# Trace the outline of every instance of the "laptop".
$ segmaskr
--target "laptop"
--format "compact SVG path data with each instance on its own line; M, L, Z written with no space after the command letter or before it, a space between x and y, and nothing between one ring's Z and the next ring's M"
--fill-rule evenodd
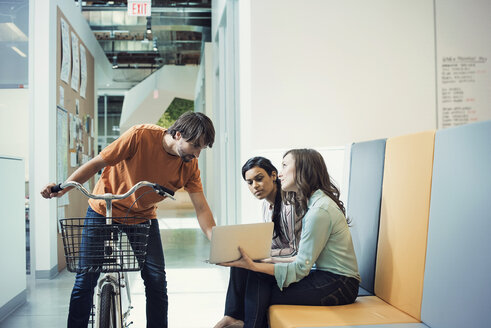
M210 246L210 257L206 262L214 264L228 262L238 260L241 256L238 247L242 247L249 256L254 260L264 259L270 257L272 239L274 224L273 222L267 222L263 223L245 224L221 226L216 226L212 228L212 234Z

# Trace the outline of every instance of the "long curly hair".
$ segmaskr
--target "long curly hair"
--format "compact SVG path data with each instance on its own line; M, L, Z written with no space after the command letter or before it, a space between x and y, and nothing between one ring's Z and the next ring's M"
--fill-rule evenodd
M299 217L303 216L307 210L307 206L308 200L316 190L320 189L335 202L341 211L345 214L345 208L343 202L339 199L340 195L340 191L334 184L330 178L325 162L321 154L317 151L313 149L293 149L288 151L284 154L283 158L289 154L293 157L295 165L295 182L298 192L284 192L284 197L287 203L293 204Z

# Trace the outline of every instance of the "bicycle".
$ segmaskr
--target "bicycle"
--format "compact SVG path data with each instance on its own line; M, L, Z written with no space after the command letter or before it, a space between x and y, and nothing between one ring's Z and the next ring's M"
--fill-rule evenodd
M128 217L118 218L112 217L112 200L126 198L142 187L150 187L161 196L168 197L174 200L174 192L160 185L144 181L139 182L123 195L115 195L108 193L101 195L92 194L78 182L68 181L50 188L54 193L73 186L89 198L106 200L106 213L105 222L100 222L102 218L65 218L59 219L68 271L78 273L90 272L106 274L97 281L97 291L94 295L95 311L92 322L96 328L126 328L134 322L127 322L132 308L131 303L131 296L128 275L124 272L135 271L140 271L145 261L146 249L149 233L150 223L149 219ZM122 288L126 288L126 301L125 312L122 311ZM134 201L133 206L143 194Z

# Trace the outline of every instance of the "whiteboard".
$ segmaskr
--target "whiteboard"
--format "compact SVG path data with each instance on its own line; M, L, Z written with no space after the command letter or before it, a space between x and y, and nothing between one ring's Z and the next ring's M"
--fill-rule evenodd
M436 32L436 65L437 97L438 101L437 116L438 128L446 128L474 122L487 120L491 119L491 80L490 76L491 66L491 40L488 35L491 30L491 1L485 0L437 0L435 12Z

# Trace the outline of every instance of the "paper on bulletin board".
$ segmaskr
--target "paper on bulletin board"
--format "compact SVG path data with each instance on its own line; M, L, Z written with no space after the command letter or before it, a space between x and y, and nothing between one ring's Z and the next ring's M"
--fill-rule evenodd
M64 107L64 87L60 85L59 88L59 105L62 107Z
M57 209L57 218L58 220L61 219L65 218L65 207L63 206L59 206ZM59 223L57 225L58 229L58 233L61 233L61 228ZM67 196L69 194L65 194L63 197Z
M71 32L72 48L72 71L71 86L76 92L79 88L80 70L79 49L79 45L78 38L74 32Z
M69 200L69 193L67 193L62 196L58 198L58 206L62 206L69 205L70 201Z
M89 181L91 180L86 181L83 185L84 187L85 188L88 190L91 190L90 186L90 182Z
M57 181L61 182L65 181L68 175L68 118L68 113L64 110L58 107L57 110Z
M61 206L59 206L58 209L58 217L57 215L58 219L66 218L65 217L65 208Z
M76 167L78 166L77 159L77 154L76 150L70 150L70 163L71 167Z
M68 83L69 72L70 70L71 53L70 40L69 31L69 27L66 21L61 17L61 23L62 45L62 59L61 63L62 63L60 75L60 79L65 82Z
M93 124L92 120L89 114L84 117L84 129L87 134L90 134L91 130L91 124Z
M86 98L87 75L86 49L85 48L81 43L80 46L80 54L81 74L80 89L80 93L81 97Z
M69 114L69 129L70 127L69 136L69 148L72 149L75 147L76 131L76 120L74 115L70 113Z
M62 108L58 107L57 110L57 183L62 183L67 179L68 175L68 113ZM65 195L58 199L58 206L67 205L69 202L68 197L69 196Z

